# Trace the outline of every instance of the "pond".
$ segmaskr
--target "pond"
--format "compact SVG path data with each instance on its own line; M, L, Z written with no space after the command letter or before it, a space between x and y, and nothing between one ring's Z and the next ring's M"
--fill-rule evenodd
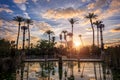
M57 61L44 61L42 62L25 62L24 65L23 76L23 80L104 80L103 77L104 77L103 72L102 62L88 62L72 61L62 61L62 63ZM110 69L106 68L105 71L106 80L112 80L112 74ZM15 76L17 76L17 80L21 79L20 78L20 74L22 73L19 74ZM107 73L109 70L109 74ZM20 69L19 71L21 71ZM98 79L95 79L96 78Z

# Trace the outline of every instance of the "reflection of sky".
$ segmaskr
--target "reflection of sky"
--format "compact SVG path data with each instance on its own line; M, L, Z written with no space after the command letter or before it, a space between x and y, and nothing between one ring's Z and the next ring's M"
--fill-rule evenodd
M78 19L80 23L76 23L74 26L74 35L78 37L78 34L82 34L83 35L84 43L88 45L92 38L92 31L87 29L90 28L90 23L83 17L86 15L90 12L93 12L98 15L98 19L103 21L105 25L104 36L105 39L103 40L106 42L114 42L114 39L118 41L119 39L120 41L119 33L120 35L120 25L119 20L120 22L120 15L119 17L120 11L120 0L73 0L75 1L71 0L0 0L0 37L5 38L12 40L16 40L17 28L14 22L12 21L13 17L20 15L26 18L31 18L34 22L32 26L31 24L31 38L32 42L34 42L42 38L46 39L46 36L43 36L43 32L49 29L53 30L55 32L55 36L57 36L57 40L58 40L58 36L61 32L63 30L71 31L70 22L69 24L68 19L74 17ZM10 32L9 30L8 30L7 29L13 30ZM15 26L15 28L13 29L12 28ZM12 34L12 37L8 37L11 36Z
M83 69L84 64L85 64L85 67L83 73L83 77L84 75L85 80L89 80L90 77L90 80L94 80L94 68L93 63L84 63L80 63L80 70L81 72L78 72L78 66L77 62L74 62L73 75L74 73L75 79L75 80L79 80L81 77L80 78L81 73ZM41 70L40 65L39 67L39 63L32 63L31 67L29 64L29 78L35 78L36 73L34 72L40 72ZM62 80L65 79L64 73L66 69L67 72L67 76L70 77L71 73L71 70L69 66L68 68L68 63L64 62L63 65L63 76ZM57 67L55 67L55 76L54 74L53 76L51 72L51 78L54 80L55 78L55 80L59 80L58 68L58 64ZM99 76L100 78L99 74L100 76L99 71L99 65L97 62L96 66L96 70L98 79L99 80ZM102 68L100 68L101 70L101 75L102 73ZM25 66L28 67L28 65ZM83 80L84 80L84 79L80 79ZM59 63L55 63L57 64ZM36 78L38 78L37 76Z

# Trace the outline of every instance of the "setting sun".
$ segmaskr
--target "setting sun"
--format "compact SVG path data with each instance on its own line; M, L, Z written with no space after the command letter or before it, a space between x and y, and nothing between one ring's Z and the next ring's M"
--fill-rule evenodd
M82 44L78 41L74 41L74 46L76 47L78 47Z

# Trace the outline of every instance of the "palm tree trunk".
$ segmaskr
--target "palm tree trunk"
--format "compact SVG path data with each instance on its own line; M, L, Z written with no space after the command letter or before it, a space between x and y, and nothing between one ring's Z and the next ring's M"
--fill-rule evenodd
M24 48L22 48L24 51L25 47L25 29L23 29L23 43L22 47Z
M49 45L50 43L50 33L49 35Z
M73 33L73 24L71 24L72 26L72 35Z
M18 44L20 31L20 25L21 25L19 21L19 23L18 26L19 24L18 30L18 34L17 38L16 47L18 50Z
M71 24L72 26L72 49L73 47L73 24Z
M30 49L30 34L29 23L28 25L28 41L29 39L28 44L28 49Z
M99 48L99 28L97 26L97 44Z
M94 29L91 17L90 19L91 26L93 33L93 48L95 45L95 43L94 38L95 40L94 35Z
M102 27L100 27L100 31L101 41L101 50L104 50L103 38L102 31Z

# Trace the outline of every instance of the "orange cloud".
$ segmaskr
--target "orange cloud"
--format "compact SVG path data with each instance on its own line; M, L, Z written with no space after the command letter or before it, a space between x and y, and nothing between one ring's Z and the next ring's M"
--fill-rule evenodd
M113 29L112 28L111 32L120 32L120 27L117 28Z
M24 3L28 0L12 0L16 3L20 3L18 4Z
M75 9L71 7L68 8L62 9L63 8L54 9L50 9L48 10L44 13L41 15L45 18L52 19L66 19L76 17L82 17L80 16L84 14L82 13L86 12L80 9Z

